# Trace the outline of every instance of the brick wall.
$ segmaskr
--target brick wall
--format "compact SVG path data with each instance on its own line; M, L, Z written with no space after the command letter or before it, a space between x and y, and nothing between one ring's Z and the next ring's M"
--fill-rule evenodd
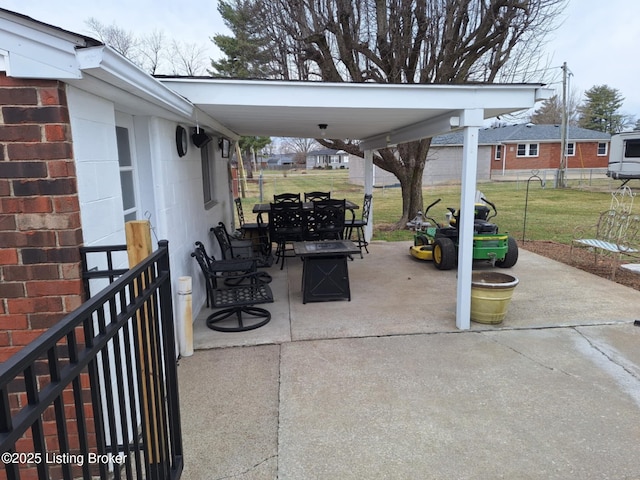
M541 170L548 169L555 169L559 168L560 156L560 143L539 143L538 157L517 157L517 143L503 145L503 154L505 154L505 169L537 169ZM575 155L567 157L569 168L606 168L608 165L608 156L597 156L598 142L574 142L575 148ZM502 169L502 161L496 161L491 163L493 169ZM492 158L495 158L495 150L492 154ZM524 143L533 143L531 142L521 142Z
M78 246L82 245L79 204L68 111L64 84L56 81L12 79L0 72L0 161L0 362L4 361L38 336L69 312L77 308L82 303L82 287ZM47 414L43 419L47 446L53 451L59 451L54 418ZM22 386L17 383L11 390L10 401L15 410L25 407L26 397ZM18 451L34 451L29 433L16 444ZM68 418L70 448L77 449L74 420ZM41 389L48 380L44 374L39 380ZM73 405L73 398L65 398L64 405ZM26 468L23 474L33 476L33 469Z
M64 315L80 305L82 291L78 248L82 243L82 235L68 112L63 84L53 81L11 79L0 73L0 113L3 126L0 132L0 263L0 362L35 338Z

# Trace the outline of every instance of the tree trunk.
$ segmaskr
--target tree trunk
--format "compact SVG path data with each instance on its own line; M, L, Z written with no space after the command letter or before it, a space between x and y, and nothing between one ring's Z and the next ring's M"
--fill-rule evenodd
M379 151L379 156L374 156L374 164L381 168L394 174L399 180L402 192L402 215L395 225L398 229L405 228L408 220L416 216L418 211L423 211L422 179L427 156L430 147L431 139L422 140L399 145L397 149L384 149Z
M374 151L373 163L378 167L393 174L399 180L402 192L402 215L394 226L399 229L404 229L408 220L416 216L418 211L423 211L422 179L428 153L432 139L428 138L418 141L411 142L400 145L396 148L387 148ZM345 151L353 155L363 157L364 155L357 144L340 140L319 138L315 140L325 147Z

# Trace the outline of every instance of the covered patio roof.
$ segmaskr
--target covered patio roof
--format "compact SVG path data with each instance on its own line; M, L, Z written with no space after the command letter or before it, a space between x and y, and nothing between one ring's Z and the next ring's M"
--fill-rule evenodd
M459 129L463 130L463 157L460 206L461 212L457 284L456 326L461 329L470 329L470 306L473 259L473 215L476 191L478 132L486 119L531 108L538 101L551 97L552 91L539 84L400 85L236 80L204 78L160 78L165 86L188 99L196 108L239 136L267 136L317 138L321 136L320 124L326 124L325 137L359 140L365 159L365 193L373 193L373 150L437 135ZM370 239L372 226L370 221L365 234ZM373 219L373 206L370 214Z
M461 118L463 110L480 109L484 120L532 107L536 101L548 98L552 92L540 84L391 85L387 84L303 82L198 78L181 78L159 77L162 84L185 97L200 110L240 136L259 136L317 138L322 136L318 124L327 124L325 136L329 138L346 138L360 140L366 149L374 149L443 133L463 126L451 118Z

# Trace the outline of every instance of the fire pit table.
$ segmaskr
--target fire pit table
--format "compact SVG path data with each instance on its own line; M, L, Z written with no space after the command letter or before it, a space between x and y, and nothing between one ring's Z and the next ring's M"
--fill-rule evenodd
M350 291L347 260L349 256L360 252L359 248L350 240L326 240L320 241L293 242L295 254L303 259L302 289L303 303L322 301L329 301L346 299L350 301L351 297Z

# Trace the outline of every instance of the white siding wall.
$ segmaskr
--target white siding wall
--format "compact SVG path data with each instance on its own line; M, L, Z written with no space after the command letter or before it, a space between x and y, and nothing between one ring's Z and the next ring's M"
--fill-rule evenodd
M204 208L201 162L201 151L190 142L186 156L179 158L175 144L176 122L154 117L133 115L135 151L138 187L139 220L145 219L148 211L154 232L151 240L165 239L169 241L174 306L176 305L177 281L180 276L191 276L193 280L194 319L206 299L204 283L196 261L190 255L193 250L195 241L202 241L210 252L219 256L218 246L208 231L221 220L231 229L233 211L229 185L227 159L222 159L215 139L208 145L215 156L214 189L215 205L208 209ZM68 98L78 182L84 245L109 245L126 243L115 128L118 115L116 106L111 102L73 87L68 87Z
M156 118L150 124L151 138L157 139L150 144L153 161L153 178L147 180L154 182L157 217L154 224L158 238L169 240L174 293L177 291L177 279L181 276L191 276L193 281L193 295L194 317L206 300L204 281L196 261L190 255L194 248L195 241L202 241L209 252L220 258L216 242L212 240L209 229L222 220L231 230L232 213L229 189L227 159L221 159L217 146L217 138L208 144L215 157L214 188L215 206L205 210L204 203L201 164L201 151L190 142L186 156L178 157L175 145L175 135L176 123Z
M122 204L115 126L115 111L112 103L72 87L68 87L67 91L73 142L73 147L76 165L83 235L85 245L102 245L121 244L125 242Z

